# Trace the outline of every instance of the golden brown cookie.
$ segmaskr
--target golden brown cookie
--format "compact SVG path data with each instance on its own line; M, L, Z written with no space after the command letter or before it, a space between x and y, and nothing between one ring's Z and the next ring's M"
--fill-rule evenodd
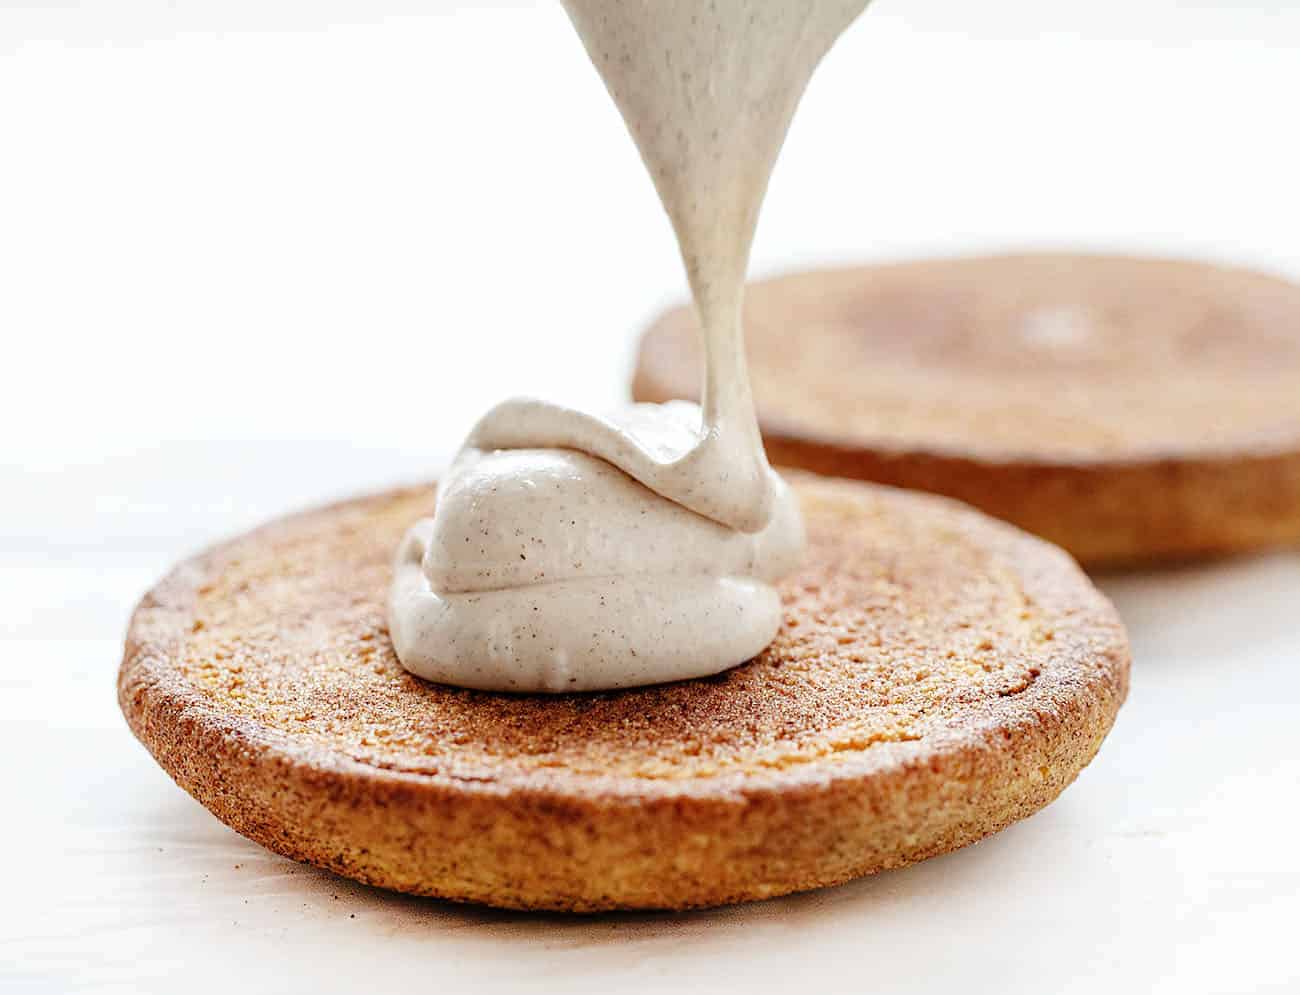
M713 678L614 693L540 697L476 692L425 683L402 670L387 640L384 608L392 553L408 524L431 511L431 490L396 491L299 515L226 543L178 567L142 601L131 624L119 681L120 704L133 731L177 782L235 830L280 853L386 888L507 907L588 911L617 908L682 908L756 899L831 884L949 851L992 833L1050 803L1094 756L1127 691L1129 656L1125 633L1112 607L1062 551L952 502L854 482L796 479L811 537L807 565L783 586L788 618L775 643L757 660Z
M748 290L746 321L751 372L766 445L774 463L950 495L1062 545L1085 563L1127 562L1228 552L1300 540L1300 287L1260 274L1195 263L1125 258L1045 254L913 263L805 273L759 283ZM633 391L637 399L655 401L697 395L699 376L693 314L682 308L662 317L643 338Z

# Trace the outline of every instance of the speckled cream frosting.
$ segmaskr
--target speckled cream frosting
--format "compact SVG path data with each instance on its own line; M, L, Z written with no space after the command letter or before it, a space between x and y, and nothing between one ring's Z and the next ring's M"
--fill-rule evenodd
M545 692L610 689L713 674L753 657L776 636L782 614L774 582L797 566L803 540L798 504L769 465L757 430L746 367L740 313L744 277L759 207L790 120L814 67L867 0L743 0L636 2L567 0L564 5L639 148L676 234L700 321L703 364L701 405L640 405L604 419L533 399L504 402L480 421L448 475L436 518L414 525L397 553L389 623L398 656L411 672L432 680L480 689Z

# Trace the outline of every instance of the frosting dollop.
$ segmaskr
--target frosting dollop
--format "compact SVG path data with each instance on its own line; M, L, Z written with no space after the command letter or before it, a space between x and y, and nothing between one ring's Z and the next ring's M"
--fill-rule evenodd
M726 499L727 465L710 458L698 406L684 402L634 406L607 420L542 402L520 399L499 405L478 424L442 484L434 517L412 527L397 552L390 604L390 635L404 667L429 680L486 690L556 692L610 689L711 675L756 655L773 639L782 621L781 600L773 583L797 567L805 541L797 501L787 485L763 462L762 477L769 517L749 532L692 509L712 508L724 515L744 503L738 494ZM718 462L713 473L699 473L700 465Z
M867 0L661 0L564 0L565 8L628 126L674 228L700 323L705 359L701 408L680 402L633 406L608 419L526 398L501 404L478 423L443 484L434 518L415 525L398 550L390 607L390 633L402 665L420 677L477 689L554 692L610 689L710 675L754 657L773 639L781 623L781 603L774 582L797 567L804 540L797 500L767 463L755 414L744 354L741 308L749 251L767 182L799 98L819 60Z

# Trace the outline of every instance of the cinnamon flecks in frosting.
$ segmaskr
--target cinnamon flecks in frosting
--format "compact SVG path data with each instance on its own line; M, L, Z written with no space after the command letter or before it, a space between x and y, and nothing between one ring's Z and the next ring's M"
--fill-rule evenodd
M626 687L714 674L755 656L775 637L783 617L775 582L798 566L805 538L796 498L768 465L758 431L744 356L740 303L754 229L773 164L810 75L831 44L866 5L866 0L719 0L707 1L565 0L565 8L628 125L676 233L701 325L705 360L703 404L636 405L605 419L537 400L511 400L493 409L476 425L441 488L435 517L415 524L397 552L389 624L396 652L406 669L429 680L489 690L562 692Z

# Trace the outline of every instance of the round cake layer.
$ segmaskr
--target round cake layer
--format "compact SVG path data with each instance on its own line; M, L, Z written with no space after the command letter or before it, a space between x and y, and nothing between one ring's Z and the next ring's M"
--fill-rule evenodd
M776 463L951 495L1059 543L1088 563L1217 553L1300 539L1300 287L1265 275L1196 263L1113 257L1041 254L947 260L810 272L759 283L749 289L746 318L750 366L768 453ZM700 372L693 314L681 308L660 319L644 336L633 391L639 400L696 397Z
M397 491L297 515L226 543L178 567L143 600L132 621L119 680L120 704L134 732L176 781L231 827L273 850L385 888L500 906L576 910L692 907L774 896L906 864L976 841L1052 801L1094 755L1126 694L1129 658L1125 633L1112 607L1062 551L950 501L868 485L794 477L807 521L811 548L804 568L781 586L786 620L774 643L757 659L716 677L618 692L561 696L495 695L426 683L402 670L388 642L384 611L393 551L409 523L432 510L432 489Z

